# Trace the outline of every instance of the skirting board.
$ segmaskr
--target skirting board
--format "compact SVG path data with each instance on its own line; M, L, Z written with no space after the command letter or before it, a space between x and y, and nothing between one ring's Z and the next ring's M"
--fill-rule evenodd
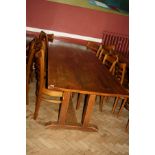
M63 37L67 37L71 38L84 40L89 41L101 43L102 41L102 39L96 38L85 36L78 35L74 34L67 33L55 31L43 29L30 27L26 27L27 32L28 31L37 32L43 31L48 34L54 34L56 36Z

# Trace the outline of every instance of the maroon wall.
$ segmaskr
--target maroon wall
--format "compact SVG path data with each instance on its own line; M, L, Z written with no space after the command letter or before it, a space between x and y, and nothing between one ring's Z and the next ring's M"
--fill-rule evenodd
M26 26L29 27L39 28L44 29L57 31L75 34L92 37L98 38L102 38L102 35L103 31L107 31L111 32L120 33L126 35L128 35L129 27L129 18L130 17L121 15L103 12L90 9L73 6L69 5L52 2L47 1L43 0L26 0Z

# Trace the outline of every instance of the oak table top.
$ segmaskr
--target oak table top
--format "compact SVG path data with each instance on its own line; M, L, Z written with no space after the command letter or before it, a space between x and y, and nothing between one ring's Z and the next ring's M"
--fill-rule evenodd
M72 44L62 42L58 41L54 41L54 43L49 47L48 58L48 87L49 89L55 87L55 88L59 88L64 91L77 92L87 94L103 95L110 96L115 96L119 95L124 96L128 96L128 92L122 88L122 87L118 81L114 79L114 78L104 65L96 58L94 53L89 51L84 47Z

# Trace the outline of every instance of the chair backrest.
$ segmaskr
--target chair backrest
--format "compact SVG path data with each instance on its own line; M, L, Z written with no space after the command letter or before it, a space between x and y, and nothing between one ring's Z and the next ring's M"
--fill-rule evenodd
M42 47L36 54L35 57L35 63L36 75L37 83L36 85L37 95L40 91L41 93L41 91L45 86L45 73L44 68L45 70L45 65L44 58L45 52Z
M48 42L48 37L46 33L43 31L41 31L39 35L39 38L42 42L43 40L45 44L44 45L45 57L44 55L45 61L45 66L46 74L48 74L48 49L49 43L48 45L49 40ZM47 83L46 81L46 85L47 87Z
M49 42L53 42L54 38L54 34L47 34L48 40Z
M124 79L126 68L126 63L122 63L118 62L119 63L116 63L114 71L114 75L119 82L120 80L120 83L122 86Z
M42 40L46 41L45 42L45 46L46 45L45 47L46 49L45 57L46 57L46 53L48 53L48 38L47 34L43 31L41 31L39 35L39 39Z
M102 45L100 45L96 53L96 57L100 58L99 57L102 50Z
M96 52L98 51L96 50L98 50L100 45L97 43L88 41L86 46L88 50L89 49L90 49Z
M113 53L115 50L115 45L103 45L103 50L104 48L107 52L108 51L109 54L113 54Z
M115 45L100 45L97 51L96 56L96 58L97 56L99 60L103 60L106 53L107 54L113 54L115 49Z
M117 55L113 55L105 54L104 58L102 63L110 70L108 71L113 73L113 71L115 67L115 65L118 61L118 56Z

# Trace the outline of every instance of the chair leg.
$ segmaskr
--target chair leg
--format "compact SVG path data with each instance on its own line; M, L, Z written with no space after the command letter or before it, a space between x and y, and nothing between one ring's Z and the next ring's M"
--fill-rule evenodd
M58 121L59 119L60 113L62 104L59 105L59 109L58 112L59 110L58 115Z
M118 103L118 101L120 98L121 97L116 97L115 100L112 110L112 113L114 113Z
M110 97L108 97L106 96L105 102L108 102Z
M129 128L129 118L126 125L126 132Z
M79 109L81 101L82 101L82 94L78 94L77 100L76 109Z
M102 96L100 96L99 107L99 111L102 112L103 100L104 97Z
M126 97L123 101L123 102L117 115L117 117L118 117L124 108L124 107L126 103L127 99Z
M102 108L104 103L106 99L106 96L102 96L100 97L99 108L100 112L102 112Z
M89 95L87 94L85 94L84 97L84 103L86 103L88 99Z
M40 97L37 97L36 100L35 110L34 115L34 120L36 120L37 119L40 106L41 101Z

